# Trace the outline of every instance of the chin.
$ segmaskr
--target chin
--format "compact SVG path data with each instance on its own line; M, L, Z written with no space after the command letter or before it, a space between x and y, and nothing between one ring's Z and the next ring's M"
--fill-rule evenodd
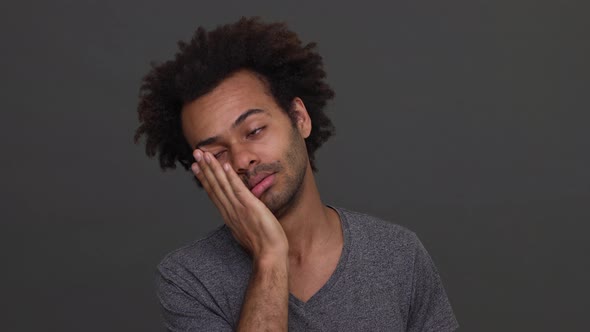
M276 197L272 197L272 195L267 195L267 193L264 193L261 197L260 199L270 211L274 214L276 214L280 209L281 211L282 206L283 205L278 202L277 203Z
M277 219L284 214L293 206L294 206L299 197L300 190L296 190L292 192L278 191L274 188L268 188L270 189L261 196L261 200L277 218Z

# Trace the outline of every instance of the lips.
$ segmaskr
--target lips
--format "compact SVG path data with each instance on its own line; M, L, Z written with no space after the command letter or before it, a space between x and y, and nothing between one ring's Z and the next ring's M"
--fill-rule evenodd
M262 173L250 178L248 182L249 190L251 190L258 184L267 177L275 173Z
M267 191L274 183L275 179L275 173L259 175L255 177L250 179L249 184L253 184L250 189L251 193L256 197L260 199L263 193Z

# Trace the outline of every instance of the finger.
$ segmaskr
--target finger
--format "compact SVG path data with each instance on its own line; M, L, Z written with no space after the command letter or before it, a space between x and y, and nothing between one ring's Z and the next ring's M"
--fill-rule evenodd
M200 183L205 190L207 190L206 188L209 186L207 182L207 180L204 176L200 167L198 163L199 162L201 157L195 157L196 162L191 164L191 169L193 173Z
M220 180L215 173L214 166L215 159L209 152L204 152L203 157L202 164L200 164L202 170L204 175L207 179L210 185L212 190L220 200L225 205L229 206L229 201L227 197L220 184Z
M198 150L198 149L193 152L193 156L196 162L191 165L191 168L194 174L201 183L202 184L204 189L209 193L209 190L210 186L201 166L200 165L202 161L203 157L202 151Z
M228 181L232 188L236 198L243 204L249 203L253 200L259 200L251 192L233 169L230 165L226 163L223 168L227 176Z
M220 187L218 182L209 164L212 155L208 155L204 152L197 149L194 154L196 160L200 171L199 173L201 177L198 179L202 181L204 187L212 201L213 201L224 217L224 220L228 221L230 213L228 209L231 205L223 191ZM209 162L206 162L208 158ZM204 181L200 179L204 179Z
M216 158L211 154L207 154L209 160L208 164L214 175L215 176L220 187L231 204L231 207L228 207L228 210L232 210L232 212L236 212L235 209L238 205L241 205L240 201L237 198L231 185L223 168Z
M207 194L211 200L220 212L225 220L227 215L226 211L222 204L216 196L216 195L212 194L212 190L210 184L204 176L200 168L197 163L192 163L191 168L194 174L201 183Z

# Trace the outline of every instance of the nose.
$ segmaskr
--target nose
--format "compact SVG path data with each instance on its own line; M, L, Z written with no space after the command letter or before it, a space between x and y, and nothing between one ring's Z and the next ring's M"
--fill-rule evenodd
M257 154L251 150L245 147L236 146L232 149L231 156L231 162L233 167L237 173L245 173L252 170L255 166L259 164L260 160Z

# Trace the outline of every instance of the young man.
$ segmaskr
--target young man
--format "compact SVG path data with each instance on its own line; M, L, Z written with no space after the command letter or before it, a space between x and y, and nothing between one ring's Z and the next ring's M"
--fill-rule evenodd
M452 331L458 326L435 267L416 235L400 226L366 215L322 203L314 178L314 151L333 134L333 126L322 110L334 94L326 82L321 58L314 50L314 44L302 45L297 36L282 24L265 24L256 19L243 18L236 23L220 27L208 33L201 27L189 43L181 43L175 59L154 67L144 80L139 108L140 125L134 139L147 135L146 152L150 157L158 154L162 168L174 168L177 160L193 173L221 214L225 224L205 238L171 253L158 266L157 290L167 328L174 331L287 331Z

